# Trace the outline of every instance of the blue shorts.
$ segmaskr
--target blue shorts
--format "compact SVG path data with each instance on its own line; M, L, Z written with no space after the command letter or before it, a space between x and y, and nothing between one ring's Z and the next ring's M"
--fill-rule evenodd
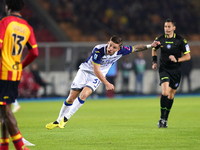
M10 104L14 102L18 95L18 86L20 81L14 81L0 80L0 105L5 105Z

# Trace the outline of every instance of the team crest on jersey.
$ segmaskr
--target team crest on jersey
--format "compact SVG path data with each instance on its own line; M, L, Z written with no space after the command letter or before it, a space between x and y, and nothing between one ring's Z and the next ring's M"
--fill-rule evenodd
M167 46L167 49L170 49L171 47L171 45L169 43Z
M95 61L97 59L98 55L96 53L94 56Z

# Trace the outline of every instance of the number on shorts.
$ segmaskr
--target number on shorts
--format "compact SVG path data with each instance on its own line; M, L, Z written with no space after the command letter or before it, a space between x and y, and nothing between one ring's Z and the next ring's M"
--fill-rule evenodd
M96 85L93 86L97 87L100 83L100 80L98 79L94 79L94 82L92 82Z

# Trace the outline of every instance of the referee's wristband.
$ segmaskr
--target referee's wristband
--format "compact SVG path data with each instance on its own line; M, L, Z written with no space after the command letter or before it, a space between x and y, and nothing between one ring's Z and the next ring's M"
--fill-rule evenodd
M157 63L157 56L152 56L152 61L153 63Z

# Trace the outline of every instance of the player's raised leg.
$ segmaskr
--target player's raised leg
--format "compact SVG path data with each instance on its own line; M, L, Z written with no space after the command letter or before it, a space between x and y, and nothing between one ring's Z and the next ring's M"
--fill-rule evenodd
M85 87L81 92L80 94L75 100L69 111L63 118L59 124L59 128L62 128L60 129L64 128L67 122L71 117L84 103L87 97L92 93L92 89L89 87Z
M77 97L74 102L71 108L68 113L64 116L63 117L60 123L59 124L59 128L62 128L60 129L64 128L67 122L76 111L83 105L85 101L80 99L81 98Z
M59 124L63 118L65 114L66 115L68 113L73 103L73 102L78 96L81 91L82 90L71 90L69 95L68 97L64 102L62 106L58 117L56 121L52 122L47 124L46 127L48 129L52 129L59 126Z

